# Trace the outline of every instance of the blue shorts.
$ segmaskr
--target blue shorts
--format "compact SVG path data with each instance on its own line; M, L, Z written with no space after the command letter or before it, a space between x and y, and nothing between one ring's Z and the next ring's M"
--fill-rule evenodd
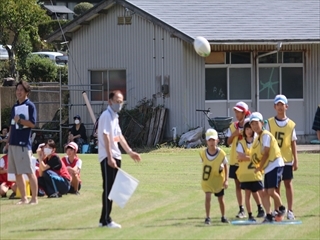
M242 182L240 183L241 189L246 190L250 190L252 192L256 192L263 189L263 186L262 181L255 181L253 182Z
M217 197L224 196L224 189L223 189L218 193L214 193L214 197L215 196Z
M267 189L274 188L278 188L279 184L281 181L283 170L284 167L276 167L271 171L266 174L265 173L264 180L264 188Z
M237 177L236 172L238 168L238 166L234 165L230 165L229 170L229 178L233 178L233 179L237 180Z
M289 165L285 165L283 170L282 179L283 180L289 180L293 179L293 167Z

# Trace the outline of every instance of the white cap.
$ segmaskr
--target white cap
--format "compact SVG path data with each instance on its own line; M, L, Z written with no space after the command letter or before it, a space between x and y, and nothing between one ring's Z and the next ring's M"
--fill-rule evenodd
M218 138L218 134L216 130L214 129L209 129L207 130L205 136L206 134L206 140L212 139L217 140Z
M253 121L261 121L262 122L263 121L263 117L261 113L257 112L253 112L250 116L250 123Z
M241 112L245 112L245 114L248 110L248 105L245 103L241 101L237 103L233 108L234 109Z
M45 143L42 143L38 145L38 148L41 148L45 146Z
M280 102L282 102L284 104L288 104L288 101L285 95L282 95L280 94L276 96L274 100L274 104L276 104Z
M244 125L249 122L250 122L250 117L248 117L244 119Z
M66 147L67 149L69 147L75 150L75 153L77 153L78 149L78 145L74 142L70 142Z

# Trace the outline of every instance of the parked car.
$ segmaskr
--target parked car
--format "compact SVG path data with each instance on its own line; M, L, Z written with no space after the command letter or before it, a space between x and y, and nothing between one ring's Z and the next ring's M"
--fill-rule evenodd
M4 48L1 44L0 47L0 60L8 60L9 58L8 52L7 52L6 48ZM11 45L8 45L10 49L11 49Z
M40 56L41 57L48 58L52 60L56 65L61 66L67 65L68 61L68 56L63 54L59 52L32 52L31 54Z

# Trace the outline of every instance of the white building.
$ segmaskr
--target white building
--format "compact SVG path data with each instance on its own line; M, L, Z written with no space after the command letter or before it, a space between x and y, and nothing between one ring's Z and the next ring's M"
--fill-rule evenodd
M167 136L171 135L170 130L176 126L178 135L196 126L209 126L204 116L194 110L211 108L212 116L233 116L232 108L237 101L245 101L253 111L258 110L267 118L274 115L273 102L275 95L281 93L286 95L289 101L288 116L296 122L296 130L301 139L314 133L311 128L315 112L320 101L320 8L318 0L293 1L289 0L235 0L231 1L217 0L190 1L180 0L147 1L143 0L105 0L96 5L85 14L63 26L63 32L59 29L47 38L48 42L69 40L70 55L69 60L69 85L82 85L77 88L87 90L92 104L99 104L107 99L109 89L122 89L129 107L133 107L143 98L154 99L156 103L169 109L166 132ZM210 43L212 52L208 58L202 58L195 53L192 43L196 36L204 36ZM71 91L71 103L83 103L81 92ZM78 110L73 107L71 116L76 113L85 116L84 121L90 122L90 117L85 108ZM168 85L168 93L161 94L162 85ZM95 113L101 112L101 105L93 105ZM100 88L103 83L103 91L92 91ZM264 57L260 55L270 53Z

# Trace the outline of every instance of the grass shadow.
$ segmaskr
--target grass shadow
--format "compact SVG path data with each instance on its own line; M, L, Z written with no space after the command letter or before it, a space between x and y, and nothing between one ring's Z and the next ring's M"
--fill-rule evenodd
M84 230L95 229L99 227L78 227L76 228L45 228L31 229L27 229L21 230L9 231L12 233L30 232L34 232L51 231L62 231L79 230Z

